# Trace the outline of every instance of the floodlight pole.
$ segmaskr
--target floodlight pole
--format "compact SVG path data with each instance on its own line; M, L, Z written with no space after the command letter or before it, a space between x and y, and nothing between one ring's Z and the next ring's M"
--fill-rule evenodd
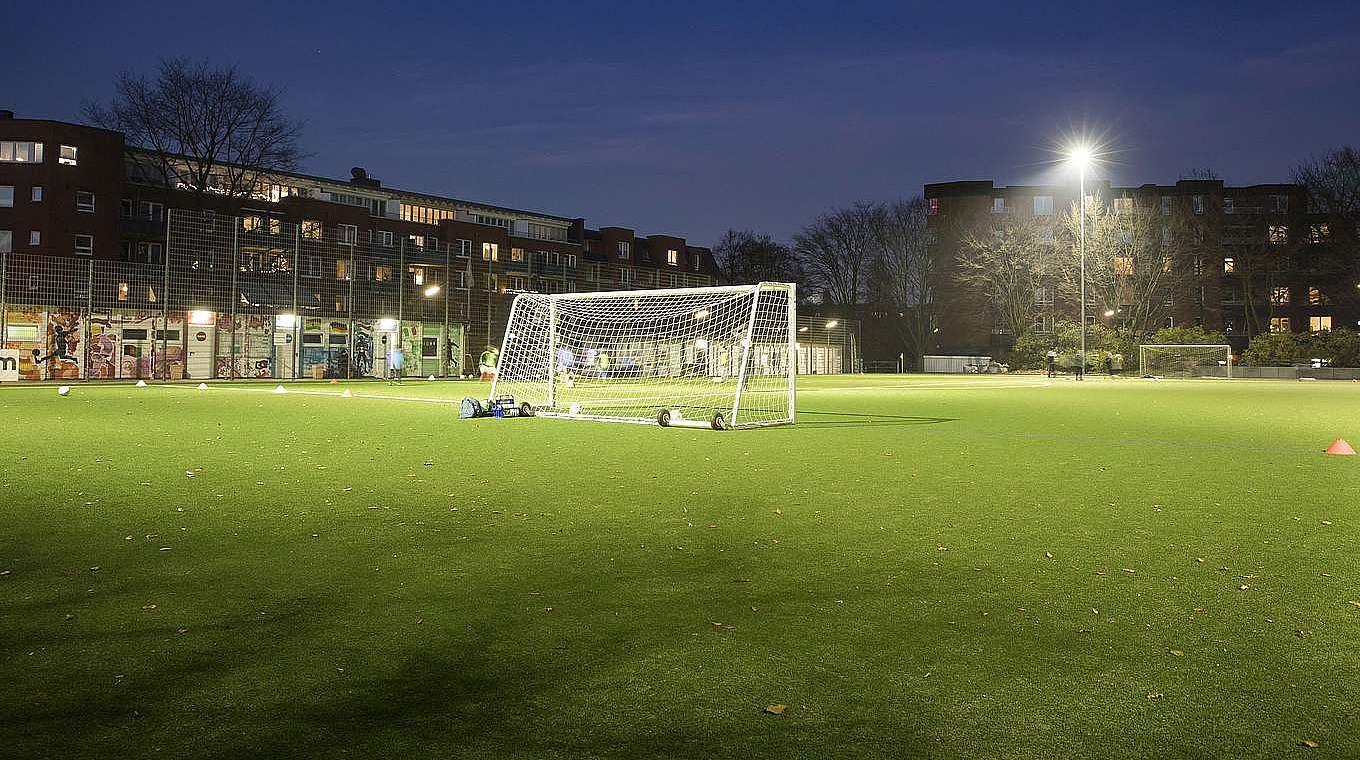
M1086 235L1085 212L1085 185L1086 163L1083 159L1079 168L1079 222L1080 226L1079 241L1080 275L1079 279L1080 301L1080 324L1081 328L1080 337L1079 364L1077 377L1078 381L1084 380L1084 374L1086 367L1086 333L1087 327L1086 320L1085 271L1085 239Z

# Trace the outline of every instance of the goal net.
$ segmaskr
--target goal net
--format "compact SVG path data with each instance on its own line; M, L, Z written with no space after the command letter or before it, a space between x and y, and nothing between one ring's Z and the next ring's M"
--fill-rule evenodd
M1140 346L1140 372L1144 375L1168 377L1213 377L1232 378L1232 362L1231 347L1227 345L1158 345L1150 344Z
M513 397L515 405L530 404L535 414L611 421L725 428L793 423L795 415L796 334L795 285L782 282L746 286L556 294L521 294L513 301L490 398Z

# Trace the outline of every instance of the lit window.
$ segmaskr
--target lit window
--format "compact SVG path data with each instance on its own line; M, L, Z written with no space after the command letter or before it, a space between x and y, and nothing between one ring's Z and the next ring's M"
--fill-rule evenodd
M322 238L322 222L318 220L303 220L301 224L301 236L305 238L318 240Z
M8 253L12 252L13 233L9 230L0 230L0 253Z
M1270 243L1274 245L1285 245L1288 241L1288 227L1284 225L1270 225L1268 229L1268 238ZM1286 196L1276 196L1279 197L1288 197Z
M1270 333L1286 333L1290 332L1290 319L1287 317L1272 317L1270 320Z
M511 261L518 262L524 261L524 248L512 247L511 252Z
M43 143L38 142L6 141L0 141L0 162L27 163L43 163Z
M375 281L389 281L392 276L392 269L390 265L378 265L376 264L372 266L372 279Z
M242 217L242 229L247 232L258 231L264 222L260 216L250 216Z
M43 201L43 186L33 186L31 189L31 202L37 203Z
M1317 306L1330 304L1330 299L1318 287L1310 287L1308 293L1308 300L1310 305Z
M485 261L498 261L498 244L494 243L482 243L482 259Z
M76 191L76 210L84 212L93 212L95 209L95 198L93 193L88 191Z
M1332 316L1312 316L1310 319L1310 331L1315 332L1332 331Z
M77 146L61 145L58 164L73 166L77 165Z
M31 246L37 246L41 244L41 231L35 230L30 231L29 244Z
M934 216L939 214L940 208L940 198L930 198L928 201L928 215Z
M353 245L357 240L357 225L342 224L338 226L339 243Z
M92 255L93 249L93 236L88 234L76 234L75 239L74 250L76 254L85 255Z
M678 266L678 251L673 249L667 249L667 264L673 266Z
M117 289L117 301L127 301L129 294L129 285L125 282L119 282Z
M411 246L417 249L423 249L425 246L425 236L421 235L408 235L407 239Z
M337 259L336 264L336 279L347 281L351 279L351 272L350 261L346 259Z
M424 284L425 280L425 268L422 266L411 266L407 268L411 276L413 285L419 286Z
M1328 223L1322 222L1310 226L1309 237L1311 243L1318 244L1327 242L1330 238L1330 228Z
M1125 256L1116 256L1113 260L1113 267L1115 275L1131 275L1134 273L1133 258Z
M1279 306L1289 305L1290 300L1290 291L1288 287L1281 286L1272 288L1271 295L1271 304Z
M1231 273L1235 272L1235 259L1232 257L1224 257L1223 262L1223 269L1224 273Z
M618 256L625 259L630 258L630 245L629 241L619 241L617 246Z
M269 233L272 235L280 235L282 231L282 220L275 218L271 218L268 220L269 224Z

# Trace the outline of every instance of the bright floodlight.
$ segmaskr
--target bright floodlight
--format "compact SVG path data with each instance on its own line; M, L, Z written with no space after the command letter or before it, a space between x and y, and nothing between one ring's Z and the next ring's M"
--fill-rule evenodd
M1116 312L1111 309L1104 312L1104 316L1108 318L1114 316Z
M425 297L432 297L438 294L441 290L440 286L436 284L432 284L425 289L424 292Z
M833 319L826 324L826 329L833 329L839 324L838 320Z
M397 322L395 319L387 318L379 319L376 326L378 331L383 332L392 332L397 330Z
M1094 160L1094 151L1089 145L1083 144L1077 144L1068 149L1067 153L1070 161L1079 168L1089 168Z

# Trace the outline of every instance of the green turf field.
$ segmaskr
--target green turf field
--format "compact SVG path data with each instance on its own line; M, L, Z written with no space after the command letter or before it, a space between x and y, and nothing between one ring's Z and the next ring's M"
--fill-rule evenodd
M0 389L0 574L0 753L3 757L843 758L864 757L1112 758L1360 756L1360 459L1320 453L1337 436L1360 445L1360 384L1247 381L1176 382L862 376L801 379L797 426L725 433L563 420L458 420L452 402L486 391L476 383L296 385L288 396L241 388L78 386L64 399L51 387Z

